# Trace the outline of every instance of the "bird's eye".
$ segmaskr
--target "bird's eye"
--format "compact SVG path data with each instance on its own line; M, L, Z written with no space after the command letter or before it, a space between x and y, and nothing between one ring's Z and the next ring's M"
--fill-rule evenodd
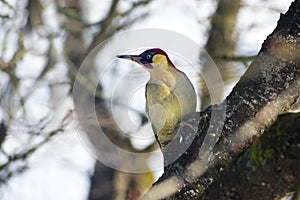
M149 60L151 59L151 55L149 53L147 56L146 54L146 59Z

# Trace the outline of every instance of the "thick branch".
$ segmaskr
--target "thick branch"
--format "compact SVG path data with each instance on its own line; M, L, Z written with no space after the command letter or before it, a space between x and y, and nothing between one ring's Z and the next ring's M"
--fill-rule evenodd
M145 196L145 199L161 199L169 197L176 199L193 199L199 197L203 192L219 175L223 168L227 165L240 153L249 147L253 143L254 139L260 136L265 128L269 126L277 117L281 113L290 107L300 95L300 15L300 1L295 1L291 6L288 12L280 17L277 27L264 43L260 52L231 93L222 104L213 106L200 113L200 119L196 114L192 114L186 121L182 123L178 132L177 149L180 148L181 141L188 141L193 131L198 129L196 136L188 150L175 162L166 167L164 174ZM214 146L210 146L204 147L205 152L201 151L203 141L210 141L206 144L217 144ZM183 128L189 124L195 127L193 129ZM217 117L213 116L214 111L218 113ZM192 118L199 119L199 125L195 122L198 122ZM167 151L165 159L168 159L169 155Z
M221 175L205 192L205 194L202 199L245 199L249 200L264 199L278 199L283 196L283 194L291 193L297 189L297 183L300 179L300 170L299 166L300 158L300 126L300 113L290 113L288 114L280 115L277 119L250 148L230 165L224 169Z

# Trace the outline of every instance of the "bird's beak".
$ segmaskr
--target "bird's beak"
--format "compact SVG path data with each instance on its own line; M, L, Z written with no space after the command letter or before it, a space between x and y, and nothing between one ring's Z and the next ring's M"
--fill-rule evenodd
M124 59L126 59L134 61L140 63L140 62L142 58L138 55L117 55L116 57Z
M136 62L141 65L145 67L146 68L151 69L153 68L152 65L144 61L142 57L139 55L117 55L116 57L124 59L132 60L132 61Z

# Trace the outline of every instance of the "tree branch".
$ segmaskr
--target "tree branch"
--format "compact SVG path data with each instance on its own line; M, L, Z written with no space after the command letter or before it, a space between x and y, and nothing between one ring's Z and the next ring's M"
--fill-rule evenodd
M120 13L117 9L118 3L119 5L119 0L113 0L107 16L101 21L97 23L101 26L101 30L93 39L93 40L88 48L87 52L90 52L97 45L113 35L118 31L134 23L138 20L144 17L147 13L146 14L142 14L137 17L135 15L133 19L128 19L123 23L117 26L112 26L112 22L115 18L119 17L120 18L124 18L128 16L140 7L145 6L150 3L151 3L152 0L142 0L135 2L132 3L131 8L126 11L122 13Z
M287 113L289 114L280 115L277 119L264 133L259 139L255 141L251 147L237 159L223 170L220 177L206 189L205 194L202 199L245 199L249 200L264 199L279 199L285 194L293 192L297 189L297 185L300 179L300 170L299 166L300 156L300 129L299 125L300 121L300 113Z
M231 93L222 104L212 106L200 113L200 118L198 113L192 114L181 123L178 130L177 137L174 142L176 149L179 149L182 143L189 142L192 134L197 134L186 152L176 161L166 167L163 175L144 197L146 199L162 199L166 198L177 199L193 199L198 198L213 181L219 176L221 171L238 155L250 146L277 117L281 113L288 109L296 101L300 94L300 1L296 0L290 7L286 14L281 16L277 26L273 32L265 41L258 55ZM171 151L164 152L165 159L168 160ZM217 144L214 146L210 144ZM172 147L171 150L175 151Z
M48 142L56 135L61 132L63 132L66 127L70 122L70 118L72 113L73 112L69 111L62 120L60 124L59 124L57 128L44 134L45 135L42 141L29 148L26 148L20 152L16 153L12 155L9 155L8 159L5 163L1 163L0 166L0 183L7 181L9 177L10 177L15 174L16 171L20 172L22 171L27 167L23 165L21 167L16 169L16 167L15 167L11 169L11 166L19 161L21 161L25 160L29 157L35 152L42 146ZM35 135L41 134L41 130L38 131L40 132L32 133ZM44 129L45 127L41 128Z
M212 57L216 58L215 59L224 61L235 62L242 62L242 63L251 61L255 59L257 57L255 56L251 56L235 55L216 55Z
M13 9L13 6L5 0L0 0L0 2L1 2L8 7L8 8Z

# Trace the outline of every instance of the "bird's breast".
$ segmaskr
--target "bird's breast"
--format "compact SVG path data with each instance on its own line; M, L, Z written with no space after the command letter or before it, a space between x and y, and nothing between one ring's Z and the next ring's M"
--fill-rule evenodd
M195 111L196 107L196 95L193 86L185 75L186 74L177 73L176 76L164 76L163 78L155 79L150 79L146 86L146 110L152 124L153 129L155 134L157 134L158 139L161 145L167 144L174 136L173 132L175 128L179 121L181 121L184 116L191 112Z
M173 90L169 88L166 84L160 81L156 82L148 82L147 86L146 87L146 104L147 112L153 125L158 124L162 124L162 121L167 122L171 120L171 118L180 117L180 112L178 98L174 94Z

